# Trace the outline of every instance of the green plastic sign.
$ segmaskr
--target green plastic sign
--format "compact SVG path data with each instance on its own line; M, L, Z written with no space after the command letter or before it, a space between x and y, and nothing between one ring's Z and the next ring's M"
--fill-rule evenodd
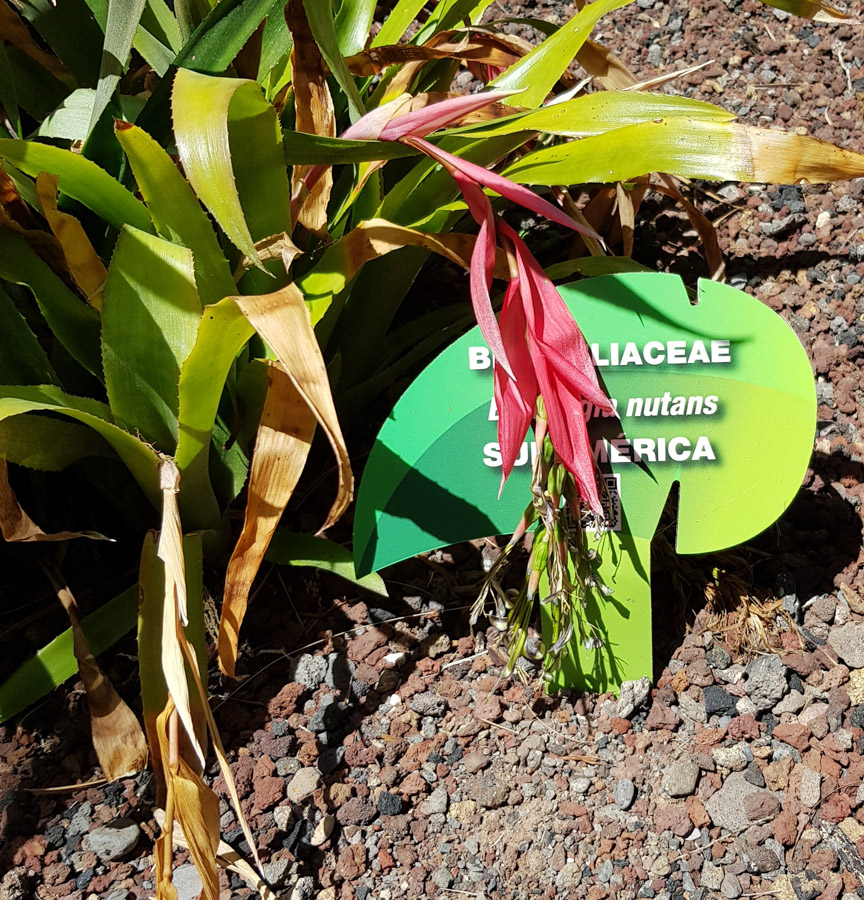
M585 611L605 642L601 649L587 649L574 639L565 656L562 685L603 692L652 672L650 544L673 483L680 485L676 551L685 554L709 553L746 541L772 524L795 497L808 465L814 437L816 402L811 366L795 334L781 318L750 295L712 281L699 281L698 302L692 304L681 280L672 274L631 273L585 280L559 289L590 345L600 378L617 411L617 416L599 414L590 405L585 409L593 450L610 492L613 530L599 541L600 575L615 594ZM530 498L529 486L534 448L530 433L499 500L501 464L492 387L492 357L476 327L437 357L410 386L383 427L369 457L357 500L354 542L357 574L375 571L416 554L470 539L512 532Z

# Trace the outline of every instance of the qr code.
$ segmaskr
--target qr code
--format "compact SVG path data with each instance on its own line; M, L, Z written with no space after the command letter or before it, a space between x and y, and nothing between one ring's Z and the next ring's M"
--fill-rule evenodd
M601 492L601 500L604 510L607 529L617 532L621 530L622 520L620 493L620 475L616 474L603 475L603 482L604 486ZM587 530L595 531L597 522L593 520L585 526Z

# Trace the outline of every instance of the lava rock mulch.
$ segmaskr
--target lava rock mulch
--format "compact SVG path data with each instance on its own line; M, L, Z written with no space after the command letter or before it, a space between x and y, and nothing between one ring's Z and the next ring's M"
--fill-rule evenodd
M675 651L660 659L654 683L632 682L621 695L546 697L538 685L503 680L493 632L471 634L465 615L482 568L479 545L456 548L387 571L390 600L355 597L333 580L288 587L297 602L250 610L243 683L214 686L214 704L242 801L274 892L291 900L384 900L400 898L661 898L665 900L772 896L787 900L849 900L864 896L864 564L861 515L864 294L861 182L832 188L720 185L707 208L719 226L730 282L754 294L789 321L808 351L818 383L818 431L812 464L800 496L760 546L790 618L778 620L776 652L742 656L702 610L691 617L686 635L666 635ZM153 791L148 775L52 794L39 789L88 781L99 774L88 746L86 706L75 685L0 731L0 899L136 900L153 896ZM641 78L711 59L718 60L665 89L724 104L750 122L802 130L860 151L864 146L860 109L864 87L864 35L850 27L817 27L747 0L731 9L720 0L696 0L686 6L641 1L606 18L595 36L612 46ZM700 274L698 248L681 215L663 198L649 198L643 209L637 257L687 275ZM180 851L175 879L180 900L192 900L201 888L194 868ZM510 13L565 18L572 7L542 1L505 4ZM226 842L248 855L235 815L223 802L221 826ZM251 896L253 891L235 875L222 874L223 898ZM299 596L312 591L319 607L310 613Z

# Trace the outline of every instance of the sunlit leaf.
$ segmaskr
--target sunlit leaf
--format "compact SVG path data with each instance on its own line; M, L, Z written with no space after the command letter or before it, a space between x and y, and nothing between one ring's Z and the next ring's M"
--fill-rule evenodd
M194 346L202 310L195 286L192 251L143 232L125 227L118 239L106 282L102 320L102 337L105 380L112 411L117 421L142 434L165 452L173 452L178 438L178 382L182 366Z
M293 283L270 295L235 297L235 302L258 333L272 349L293 383L313 412L329 441L338 464L338 488L336 497L321 531L330 527L345 511L353 495L353 478L349 457L336 414L323 358L310 323L309 314L302 294Z
M611 11L629 4L632 0L594 0L578 12L554 34L546 39L529 54L518 61L491 83L499 89L522 91L505 102L513 105L536 107L541 105L580 49L601 17Z
M343 57L351 56L364 48L369 36L377 0L342 0L336 17L335 26L339 50Z
M471 128L460 128L461 133L488 137L499 135L536 131L565 136L582 137L604 134L610 130L659 119L683 118L700 121L730 122L736 118L735 114L709 103L682 97L625 91L601 91L544 107L536 111L517 115Z
M431 12L426 22L418 31L413 40L418 43L426 42L435 33L452 28L465 19L469 19L473 23L477 23L485 10L490 6L493 0L441 0Z
M202 304L212 303L234 292L234 283L229 265L220 247L213 227L190 187L167 152L143 130L135 126L116 122L115 133L129 160L141 194L145 201L157 232L162 237L189 249L193 254L196 283Z
M274 109L264 98L260 88L255 82L230 78L216 78L181 69L175 77L172 105L177 148L186 174L196 193L234 244L251 260L257 260L254 241L290 229L289 196L278 119ZM236 139L230 130L231 123L236 123Z
M94 104L95 90L88 88L78 88L66 97L60 105L41 122L35 134L45 138L55 138L72 141L85 141L87 134L90 116ZM115 99L125 120L134 121L144 104L144 98L120 95Z
M175 458L183 480L184 489L180 496L181 510L188 527L198 528L213 527L214 521L218 523L220 514L210 477L209 454L211 439L221 397L228 374L240 350L254 334L254 328L242 314L232 298L228 297L216 304L205 307L194 346L182 367L179 380L179 415L180 431Z
M42 209L51 230L61 245L73 279L91 306L98 310L102 309L102 294L107 274L107 270L93 247L80 221L70 214L59 211L57 207L57 192L58 180L56 176L42 173L36 179L37 192L42 204Z
M218 639L218 656L220 668L230 677L234 676L240 628L245 615L252 583L283 512L304 469L316 426L316 418L307 401L278 363L271 363L269 371L269 387L258 431L249 479L248 496L243 528L228 565Z
M427 0L399 0L386 17L377 35L373 38L372 47L397 43L409 27L425 4Z
M62 193L81 202L115 228L128 224L145 231L153 231L149 216L143 204L106 172L93 162L79 154L56 147L29 141L4 140L0 140L0 158L7 160L26 174L35 177L42 171L59 176L59 188Z
M623 181L655 171L666 172L673 175L719 181L741 181L775 183L810 183L842 180L864 175L864 156L807 136L729 123L680 119L665 119L617 129L606 134L530 152L504 170L503 175L522 184L541 185Z
M102 53L102 61L88 131L92 130L105 109L127 65L133 41L146 0L128 0L123 4L109 2L105 27L105 37Z

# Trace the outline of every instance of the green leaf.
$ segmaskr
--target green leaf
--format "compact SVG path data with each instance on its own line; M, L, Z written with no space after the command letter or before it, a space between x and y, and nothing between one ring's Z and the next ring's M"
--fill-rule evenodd
M139 28L139 34L145 30L164 46L176 55L182 48L183 42L178 22L165 0L147 0Z
M460 134L476 138L507 134L538 131L550 134L573 137L594 136L618 128L664 118L682 117L702 121L729 122L736 118L735 114L709 103L682 97L626 91L601 91L544 107L533 112L506 117L484 125L452 130L449 134Z
M28 20L73 76L78 85L91 87L95 85L98 77L100 58L99 54L93 52L93 48L101 46L103 38L102 27L95 19L85 0L68 0L58 3L53 0L16 0L15 7Z
M547 38L526 56L519 60L492 82L493 87L502 90L520 91L520 93L503 100L505 104L533 107L540 106L561 76L567 69L599 20L606 13L629 4L632 0L595 0L574 16L553 35Z
M0 686L0 723L5 722L78 673L78 663L74 655L72 629L68 628L12 673ZM81 625L93 653L98 656L136 626L138 606L138 586L134 585L83 619Z
M204 73L221 74L225 71L272 8L274 0L221 0L211 8L207 0L188 0L177 7L178 20L188 23L196 20L205 7L210 11L196 28L174 60L173 67ZM137 123L163 145L170 140L170 105L172 80L170 76L161 79L146 105ZM187 13L192 17L187 22Z
M219 517L219 509L210 480L209 455L213 431L225 382L239 352L254 333L254 329L229 296L219 302L204 308L194 347L182 367L179 382L179 415L180 431L175 458L184 486L179 498L181 512L186 528L210 528ZM197 498L194 506L187 505L189 496Z
M494 0L441 0L432 12L424 25L412 39L412 43L423 44L436 33L458 26L463 20L468 19L474 24L478 22L483 13Z
M401 225L415 227L434 216L434 222L424 225L424 230L431 231L441 230L452 213L446 209L447 204L460 193L451 175L432 160L427 159L419 163L400 181L387 192L377 216ZM460 157L480 165L488 165L524 143L524 138L520 133L470 141L454 138L443 138L439 143L440 147Z
M2 335L2 350L0 350L0 384L38 384L57 381L53 368L38 340L6 291L0 286L0 335Z
M228 236L247 258L260 264L254 243L266 237L290 230L290 191L284 162L278 118L256 83L251 81L202 75L188 70L180 70L176 77L172 100L177 148L187 176L196 193Z
M418 155L418 151L398 142L363 140L353 140L315 135L286 129L283 133L283 144L286 160L289 165L329 165L350 164L406 157Z
M172 50L157 39L146 29L139 27L133 46L160 77L164 77L168 71L176 55Z
M340 52L345 57L349 57L363 50L369 37L377 0L342 0L336 19L335 28Z
M45 471L61 471L81 459L93 457L114 458L115 454L105 440L91 429L79 423L33 414L25 414L6 418L0 424L0 457L15 464Z
M355 571L352 553L340 545L326 539L305 534L282 531L276 531L265 556L268 561L283 565L298 567L312 567L333 573L369 591L385 597L389 596L383 581L375 572L358 579Z
M35 60L25 54L16 46L7 43L5 48L14 85L19 107L35 119L39 121L58 105L69 92L70 88L51 73L42 68Z
M178 436L178 385L181 368L194 345L201 314L201 307L195 285L192 252L155 236L126 227L121 232L111 262L105 287L102 316L102 338L105 381L111 409L118 422L141 434L165 453L173 454Z
M287 0L274 0L272 9L268 13L261 40L261 52L257 77L257 82L262 83L272 70L290 55L293 45L293 41L285 19L284 10Z
M174 0L174 7L184 45L188 42L193 33L212 11L216 4L210 0Z
M88 398L74 397L52 386L43 385L39 386L0 386L0 420L27 412L52 411L86 424L93 429L107 441L120 458L155 508L161 509L158 469L160 457L149 445L113 423L110 410L106 405Z
M191 188L165 150L144 131L134 126L125 126L118 123L116 130L117 137L129 160L141 194L145 201L157 232L160 236L192 251L198 292L203 305L215 302L236 292L229 264L220 248L216 234L207 215L201 207Z
M360 118L365 112L365 108L354 80L348 69L338 44L332 8L332 0L302 0L310 27L317 44L334 77L346 96L352 122Z
M53 111L43 120L36 132L37 137L54 138L72 141L85 141L87 136L91 112L95 101L95 89L79 88L74 91ZM139 97L121 95L116 98L124 119L131 122L135 120L146 102Z
M143 204L99 166L81 155L68 150L35 142L0 139L0 158L7 160L26 174L34 177L43 171L58 175L60 192L82 203L118 230L127 224L144 231L152 231L152 226L146 209Z
M89 134L104 111L128 63L133 41L145 4L146 0L127 0L122 4L115 2L108 5L105 34L99 78L88 130Z
M845 150L806 136L724 122L692 120L681 118L647 122L613 130L605 134L528 153L503 171L502 175L522 184L543 185L624 181L653 172L663 172L678 176L718 181L738 181L776 183L823 182L859 177L864 173L864 155Z
M363 409L398 379L438 351L444 344L457 337L475 321L472 313L464 313L464 305L433 311L415 322L398 329L389 335L384 345L385 360L378 371L367 380L345 391L339 398L339 408L340 420L352 421ZM401 352L393 353L400 345L404 348Z
M386 18L381 28L372 42L372 47L384 46L398 43L425 4L427 0L400 0Z
M99 349L99 315L94 309L77 297L18 233L6 231L0 237L0 277L10 282L25 285L31 289L41 312L54 335L63 345L74 359L92 374L101 377L101 359ZM12 379L12 383L18 380L19 376Z

